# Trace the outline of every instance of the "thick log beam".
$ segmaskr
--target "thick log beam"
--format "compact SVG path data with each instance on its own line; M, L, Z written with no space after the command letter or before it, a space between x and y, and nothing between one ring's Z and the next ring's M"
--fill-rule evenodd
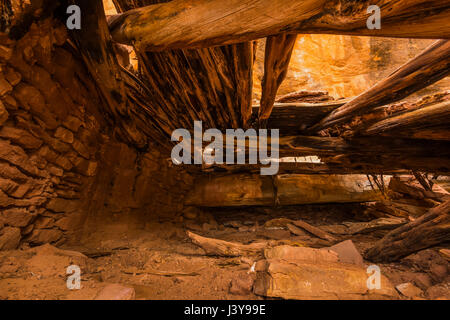
M450 241L450 199L445 202L429 211L429 212L418 219L390 232L382 239L366 252L365 256L367 260L378 262L389 262L398 260L410 254L445 242Z
M391 172L397 170L414 170L446 174L450 173L450 142L442 140L409 139L397 137L369 136L356 136L349 140L341 138L329 137L301 136L286 136L279 139L278 147L272 145L272 140L268 138L268 154L274 157L274 152L278 151L280 157L294 157L317 156L329 167L345 168L350 171L370 172ZM239 153L243 152L247 163L250 151L255 155L259 154L258 148L246 140L246 147L239 151L234 150L235 154L234 159L238 158ZM227 136L223 136L222 140L225 144ZM207 166L214 166L213 163Z
M115 41L151 51L158 51L172 49L208 47L245 42L282 33L319 33L418 38L450 39L450 2L439 0L367 0L361 1L339 0L328 1L322 0L292 0L288 2L281 0L255 0L244 2L237 0L189 0L175 0L170 2L148 6L129 11L114 17L110 24L111 33ZM382 29L368 30L366 23L371 14L366 11L370 5L378 5L381 9Z
M262 94L258 118L261 125L265 128L265 123L270 116L275 102L277 92L280 86L286 77L293 50L296 42L297 36L292 34L282 34L268 37L266 41L264 68L264 74L262 82Z
M243 175L228 175L220 177L202 177L197 180L194 188L185 201L187 205L209 207L271 205L277 204L284 205L322 203L339 203L368 202L383 199L380 192L372 189L366 175L280 175L275 178L276 182L270 177L257 175L241 174Z
M346 104L332 112L319 123L310 129L311 132L321 130L347 122L356 115L370 112L377 107L398 101L417 91L426 87L436 82L450 74L450 40L439 40L433 44L422 53L398 69L391 75Z
M332 111L345 104L349 100L340 100L338 101L320 103L275 103L272 109L270 116L267 120L267 129L279 129L281 136L301 134L307 128L317 123ZM260 112L260 106L253 106L253 114L256 115Z
M446 101L435 105L425 107L411 112L407 112L384 120L376 123L372 125L363 132L363 134L374 135L396 136L437 140L445 140L450 141L450 131L449 127L450 111L450 101Z

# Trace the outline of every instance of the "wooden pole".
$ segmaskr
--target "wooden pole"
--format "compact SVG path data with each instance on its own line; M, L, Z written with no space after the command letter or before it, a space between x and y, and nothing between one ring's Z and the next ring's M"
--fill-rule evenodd
M207 47L245 42L282 33L319 33L418 38L450 39L450 2L440 0L363 0L359 1L341 0L326 1L322 0L255 0L242 2L241 0L175 0L167 3L158 4L135 9L113 17L110 24L111 33L115 41L135 46L141 49L156 51L174 49ZM381 10L381 28L372 30L367 27L367 21L373 14L367 10L370 5L378 5Z

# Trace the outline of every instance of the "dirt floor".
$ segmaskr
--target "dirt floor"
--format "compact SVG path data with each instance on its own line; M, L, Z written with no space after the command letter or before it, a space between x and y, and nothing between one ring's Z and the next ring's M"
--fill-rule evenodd
M193 244L186 234L186 229L207 237L243 243L250 243L263 240L278 240L309 247L319 248L329 245L311 234L294 235L282 226L282 218L301 219L315 226L337 225L346 222L359 222L368 220L363 205L315 205L280 208L254 208L227 210L188 210L174 222L163 221L142 223L139 227L127 221L126 217L117 217L98 227L96 232L91 232L84 236L80 244L62 247L63 251L48 245L0 253L0 299L95 299L108 284L117 284L135 289L135 299L265 299L252 293L253 275L249 271L254 261L248 257L225 257L205 256L204 250ZM450 282L448 258L439 251L443 248L426 249L393 264L379 264L381 271L394 285L410 282L420 289L412 298L400 294L399 299L450 299ZM375 232L350 237L342 236L339 240L351 239L361 254L389 230L380 230ZM66 267L75 264L81 267L81 290L69 290L66 285Z

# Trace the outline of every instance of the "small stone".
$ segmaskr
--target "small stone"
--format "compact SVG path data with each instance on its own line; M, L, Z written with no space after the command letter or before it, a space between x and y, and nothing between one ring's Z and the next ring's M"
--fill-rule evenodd
M450 284L448 283L443 283L431 287L427 289L426 294L429 299L442 299L442 297L444 297L449 300L450 298Z
M61 127L58 127L56 131L54 136L64 142L71 144L74 142L74 137L73 133L65 128Z
M1 230L0 235L0 251L3 250L12 250L17 249L20 243L21 237L21 233L19 228L11 227L6 227Z
M191 220L195 220L198 216L198 209L197 209L193 207L189 207L185 209L183 213L184 218Z
M95 300L134 300L135 298L135 292L134 288L126 287L119 284L109 284L100 291L96 297Z
M69 115L63 123L63 126L75 133L76 133L82 124L82 121L76 117Z
M409 298L412 298L417 296L421 296L423 293L423 291L411 283L403 283L401 284L396 286L396 289L403 295Z
M354 244L351 240L347 240L342 242L328 248L329 249L337 253L339 257L339 261L343 263L348 263L357 265L362 266L364 266L363 258L356 248Z
M13 89L13 88L9 83L4 77L2 73L0 73L0 96L3 96L8 93L12 91Z
M443 264L434 263L433 261L430 266L430 271L434 279L438 281L438 282L444 280L446 277L448 273L447 266Z
M21 77L20 73L19 73L15 71L11 68L7 68L5 75L6 80L13 86L17 85L21 81L22 77Z
M81 174L90 177L95 176L97 171L98 163L94 161L90 161L86 160L83 159L76 167L76 171Z
M417 273L413 279L414 282L420 289L425 290L430 287L432 286L432 280L430 276L428 274L424 273Z
M439 250L439 252L441 255L442 256L448 261L450 261L450 249L443 249Z
M12 49L2 45L0 45L0 57L7 61L11 58L13 50Z
M6 109L2 102L0 100L0 126L8 119L9 115L9 114Z
M246 274L240 274L235 278L231 280L229 292L234 295L238 295L243 296L250 294L252 291L254 280L253 276L249 274L245 273Z
M28 132L20 128L4 126L0 131L0 137L7 139L13 142L13 143L17 144L25 149L35 149L39 148L42 144L42 140L38 139Z
M284 245L264 250L264 255L266 259L279 259L288 261L295 260L306 261L314 263L327 262L338 262L338 254L333 251L325 249L319 249L304 247L296 247L287 245Z
M51 229L34 229L29 238L28 241L33 244L42 244L55 242L62 238L63 233L59 230Z
M28 210L20 208L14 208L12 209L4 210L2 214L5 224L6 224L13 227L26 227L31 221L33 217L33 216Z

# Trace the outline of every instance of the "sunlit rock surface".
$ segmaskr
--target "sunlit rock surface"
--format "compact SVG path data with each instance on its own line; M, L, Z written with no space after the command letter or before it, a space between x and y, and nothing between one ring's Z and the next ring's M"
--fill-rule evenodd
M277 94L281 95L300 90L323 90L328 91L330 95L336 98L356 96L380 80L386 77L407 61L417 55L435 40L407 39L379 38L334 35L299 35L292 57L288 75ZM259 100L261 95L261 81L264 70L264 60L265 40L259 40L258 45L257 56L254 73L254 98ZM450 83L448 77L417 94L421 95L446 89Z

